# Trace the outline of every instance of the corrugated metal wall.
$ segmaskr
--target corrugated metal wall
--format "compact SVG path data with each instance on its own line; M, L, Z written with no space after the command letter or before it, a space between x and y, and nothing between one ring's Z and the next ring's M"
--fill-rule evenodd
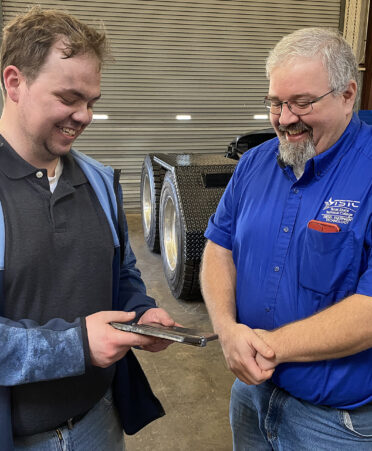
M152 152L224 152L228 143L236 136L250 130L269 127L269 120L253 120L253 114L266 112L261 105L268 86L264 72L264 62L269 50L284 34L305 26L324 26L338 29L341 0L303 0L299 1L271 0L240 1L236 0L157 0L43 1L2 0L4 22L34 3L49 7L65 9L91 24L103 19L111 42L116 63L107 65L103 73L102 98L95 109L95 113L108 114L109 120L94 121L74 146L110 166L122 168L122 183L124 190L124 203L127 211L139 211L139 192L140 170L144 154ZM176 114L191 114L191 121L176 121Z

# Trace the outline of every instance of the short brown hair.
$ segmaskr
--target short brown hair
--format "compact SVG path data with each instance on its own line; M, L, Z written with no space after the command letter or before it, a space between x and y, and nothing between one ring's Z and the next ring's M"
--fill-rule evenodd
M104 29L96 30L66 12L53 9L44 10L38 6L34 6L28 12L18 15L4 27L0 56L1 84L5 94L5 89L3 77L3 71L8 65L13 65L23 72L28 81L32 82L37 76L47 57L52 46L61 39L66 47L62 49L66 59L78 54L83 54L91 52L96 55L101 66L108 55L108 43Z

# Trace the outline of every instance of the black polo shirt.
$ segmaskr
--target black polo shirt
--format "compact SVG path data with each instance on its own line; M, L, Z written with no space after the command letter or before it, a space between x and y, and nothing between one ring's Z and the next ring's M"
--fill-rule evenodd
M71 155L63 156L63 171L55 191L51 194L46 169L33 167L20 157L1 136L0 139L0 199L3 207L5 223L5 269L4 274L5 300L3 315L14 320L28 318L42 324L53 318L62 318L68 321L102 310L112 310L112 265L114 249L112 235L103 210L93 190L84 174ZM12 388L13 428L16 436L33 434L55 428L66 420L89 410L105 393L113 378L114 368L102 369L89 365L89 352L86 341L85 348L88 363L86 373L81 376L17 386Z

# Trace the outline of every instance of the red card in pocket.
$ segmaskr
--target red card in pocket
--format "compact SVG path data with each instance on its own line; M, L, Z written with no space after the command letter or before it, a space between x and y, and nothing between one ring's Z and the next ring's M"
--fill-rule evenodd
M320 232L327 233L333 233L340 232L340 228L337 224L324 222L322 221L314 220L310 220L308 224L308 228L316 230Z

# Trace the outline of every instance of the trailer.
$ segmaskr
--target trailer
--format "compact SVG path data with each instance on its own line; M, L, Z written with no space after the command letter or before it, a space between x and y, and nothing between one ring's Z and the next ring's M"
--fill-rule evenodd
M239 136L229 145L226 154L148 154L144 159L141 175L141 205L142 221L145 241L151 252L160 252L165 276L172 293L176 299L190 300L200 299L199 271L201 259L205 243L204 232L207 226L209 217L213 214L242 154L249 149L276 136L275 131L271 128Z

